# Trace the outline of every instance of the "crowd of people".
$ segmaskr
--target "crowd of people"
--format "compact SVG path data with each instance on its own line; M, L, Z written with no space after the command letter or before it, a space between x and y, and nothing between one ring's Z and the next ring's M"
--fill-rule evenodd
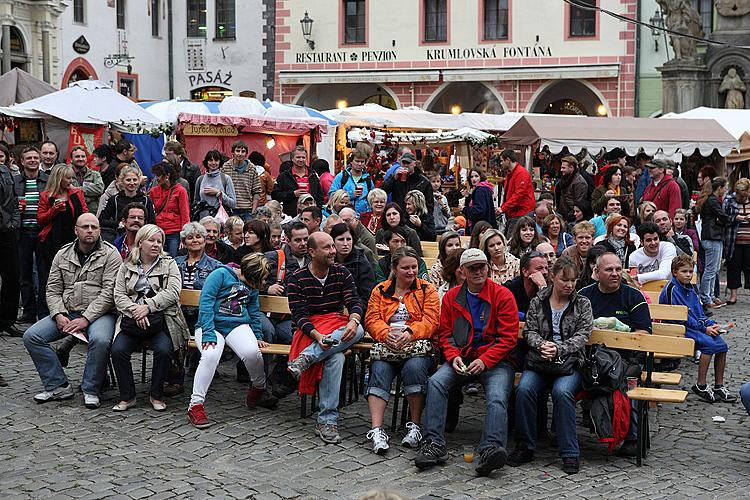
M414 151L404 146L378 186L364 167L373 149L362 142L353 150L348 167L334 175L325 159L310 161L304 147L296 147L275 180L262 154L238 140L227 157L215 149L206 154L201 168L190 162L180 142L166 142L163 161L152 166L150 181L133 161L134 145L122 140L96 149L91 168L83 149L73 148L68 163L58 162L57 147L51 142L23 148L16 158L0 144L0 274L1 283L0 330L22 338L44 388L32 398L39 403L71 399L76 393L64 370L73 347L84 342L87 351L81 386L85 407L95 409L108 382L107 365L111 357L120 396L112 411L127 411L138 403L130 356L147 342L154 354L148 402L155 411L166 410L165 398L184 393L187 374L194 372L187 414L195 428L209 427L205 398L226 347L237 355L237 379L249 384L245 406L271 408L295 391L320 396L315 433L326 443L340 443L338 406L345 352L367 334L373 341L366 394L372 426L367 435L374 453L385 453L391 442L383 423L394 377L401 376L410 414L401 445L418 449L415 462L421 470L447 461L445 431L456 427L462 392L475 396L483 386L487 409L475 472L483 477L504 465L517 466L533 460L539 432L547 432L547 399L552 396L554 429L564 472L579 471L575 400L581 388L581 367L595 318L614 318L632 332L651 333L648 299L638 288L649 281L666 280L659 302L687 305L686 336L695 340L699 365L693 392L705 402L733 402L737 399L724 384L728 347L711 315L714 309L736 303L742 276L750 278L750 180L741 177L732 187L708 165L699 172L700 195L694 207L668 162L639 155L629 167L623 150L613 150L595 177L580 167L576 156L563 156L554 193L536 193L532 177L510 149L493 157L505 180L498 193L481 165L469 167L458 205L451 208L443 191L446 172L424 170ZM291 315L260 312L259 295L287 297ZM630 457L636 453L637 416L633 410L619 453ZM727 262L729 298L722 301L718 277L723 254ZM200 290L199 307L180 306L180 290ZM290 344L289 358L261 355L270 344ZM437 240L438 256L428 268L421 243ZM642 359L623 352L631 374L640 372ZM514 422L515 448L508 453L509 422ZM714 385L706 381L712 357L714 361ZM744 387L743 399L750 412L750 386ZM692 285L694 272L701 273L700 287ZM513 389L515 372L522 373L517 389ZM33 324L22 334L17 324ZM198 353L187 348L192 337Z

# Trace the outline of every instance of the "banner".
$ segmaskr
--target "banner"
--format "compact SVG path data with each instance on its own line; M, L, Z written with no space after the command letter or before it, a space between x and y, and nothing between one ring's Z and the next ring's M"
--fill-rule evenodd
M87 155L87 163L88 167L98 171L98 167L93 164L93 150L103 142L104 126L89 126L77 124L71 124L67 152L64 160L68 161L72 149L77 146L83 147Z

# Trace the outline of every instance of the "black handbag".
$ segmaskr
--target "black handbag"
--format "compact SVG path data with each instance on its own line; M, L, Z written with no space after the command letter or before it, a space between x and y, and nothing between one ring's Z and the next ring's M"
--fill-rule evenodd
M543 375L557 377L571 375L578 367L578 361L574 356L570 355L559 357L552 361L542 357L539 351L532 348L527 352L525 368L531 370Z
M153 313L149 313L147 317L150 325L145 329L141 328L133 318L127 316L123 316L121 321L120 328L121 333L140 338L149 338L161 332L166 330L165 326L166 324L164 311L158 311Z

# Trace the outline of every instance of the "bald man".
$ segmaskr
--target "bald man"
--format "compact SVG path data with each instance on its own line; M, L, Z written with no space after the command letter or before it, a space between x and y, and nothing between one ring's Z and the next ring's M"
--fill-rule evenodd
M307 247L311 258L310 264L297 270L288 280L287 292L293 323L296 328L290 351L288 367L289 373L299 381L299 393L314 395L317 382L320 405L316 433L324 443L335 444L341 441L337 426L340 383L345 358L343 352L363 337L364 333L361 323L363 311L352 274L344 266L335 263L336 251L332 237L324 232L314 232L308 239Z
M662 239L675 245L677 255L684 254L692 256L694 251L692 239L686 235L678 235L674 233L672 222L667 211L661 210L657 210L653 215L652 219L659 229L659 234Z
M75 393L65 374L58 358L50 343L62 339L68 334L87 338L87 354L81 386L86 407L92 409L100 407L99 397L106 372L110 346L114 335L115 320L113 294L115 278L122 261L119 253L115 247L101 239L99 222L96 216L87 212L78 218L74 229L76 237L74 241L63 246L54 257L47 283L46 298L50 314L33 325L24 333L23 340L40 376L44 390L33 397L37 403L72 399Z
M551 270L553 266L557 259L555 249L550 243L546 242L542 242L536 246L536 251L544 255L547 261L548 265L548 269Z
M359 216L352 208L346 207L340 210L339 214L341 221L347 224L356 237L357 241L356 247L362 250L373 267L377 262L377 256L376 241L374 235L360 223Z

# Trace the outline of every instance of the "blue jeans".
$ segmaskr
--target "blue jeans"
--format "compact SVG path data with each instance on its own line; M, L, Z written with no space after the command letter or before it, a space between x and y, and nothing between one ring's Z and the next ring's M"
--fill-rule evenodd
M114 340L112 347L112 361L120 391L120 400L125 401L130 401L136 398L136 393L131 358L132 354L142 346L144 339L120 332ZM163 395L163 387L171 362L174 349L171 339L166 333L161 332L144 340L150 341L154 354L150 391L152 399L161 400Z
M250 209L234 209L231 211L231 215L240 216L238 217L242 218L243 222L246 222L252 219L252 210Z
M722 241L718 240L702 240L701 244L704 250L704 269L700 284L700 289L701 301L704 305L712 303L715 297L715 291L716 281L718 281L723 247Z
M323 350L318 343L314 342L300 353L311 357L314 362L324 362L323 374L318 389L320 402L319 406L318 423L336 425L338 416L338 409L340 386L345 358L343 353L352 345L358 342L364 335L363 327L359 326L354 337L346 342L341 341L340 345ZM342 327L330 334L332 338L341 340L345 328Z
M46 391L52 391L68 383L67 378L56 354L50 345L51 342L61 339L67 335L59 331L55 320L48 316L33 325L24 333L23 342L33 361ZM87 330L88 341L86 358L82 382L82 391L86 394L99 395L102 383L106 374L108 358L114 332L116 317L111 314L106 314L90 324Z
M293 334L291 324L291 320L282 320L280 321L270 318L261 312L261 323L264 340L269 343L285 344L290 345L293 338Z
M429 380L428 385L424 425L425 437L440 445L445 445L444 433L449 393L457 386L461 386L478 378L484 386L487 408L481 440L477 452L493 446L505 448L507 440L508 414L507 414L508 404L514 381L514 369L508 362L502 362L483 372L477 377L470 377L459 375L446 361Z
M517 445L533 451L536 445L537 431L537 402L539 394L552 387L553 416L561 458L580 457L576 425L576 406L575 395L580 388L581 376L577 371L570 375L557 377L545 376L531 370L525 370L516 389L516 404L515 409L516 437Z
M741 386L740 393L741 401L749 415L750 413L750 380Z
M172 257L174 258L178 255L180 242L180 234L178 233L166 234L166 239L164 245L164 251Z
M365 396L374 396L389 402L391 384L397 373L402 373L404 395L427 394L427 384L429 373L434 369L434 360L432 356L416 356L403 361L387 361L377 360L373 361L371 366L368 386L365 392Z

